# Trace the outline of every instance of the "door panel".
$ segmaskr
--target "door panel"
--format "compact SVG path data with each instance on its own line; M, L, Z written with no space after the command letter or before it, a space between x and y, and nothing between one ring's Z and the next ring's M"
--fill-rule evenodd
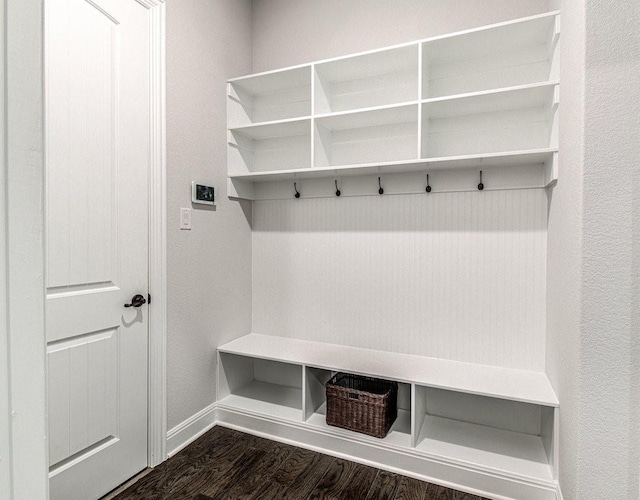
M47 320L51 499L65 500L98 498L144 468L147 462L147 396L148 306L124 308L134 294L148 294L148 223L149 107L149 10L134 0L45 0L45 73L47 189Z
M119 329L109 329L104 331L97 332L49 344L48 351L49 373L49 386L54 392L50 392L49 421L51 439L50 446L50 464L57 464L101 442L117 439L117 397L118 375L117 359Z
M117 205L117 151L116 134L118 49L117 42L120 26L88 1L68 1L68 12L63 8L66 2L50 0L57 7L48 11L51 30L46 42L50 44L47 54L56 68L51 68L47 84L47 113L50 126L47 131L48 160L56 174L49 176L49 192L54 195L47 206L50 231L48 241L48 286L52 288L83 284L113 282L117 268L114 264L117 229L114 211Z

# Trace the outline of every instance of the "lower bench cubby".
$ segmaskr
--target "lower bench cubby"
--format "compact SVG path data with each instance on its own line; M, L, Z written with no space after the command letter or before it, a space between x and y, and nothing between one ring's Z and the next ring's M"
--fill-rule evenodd
M326 395L325 386L328 380L337 372L316 368L306 367L305 372L305 419L308 424L318 428L330 431L346 437L357 437L379 443L393 444L407 448L411 447L411 384L402 383L398 384L398 416L386 437L382 439L361 434L345 429L328 425L326 421Z
M220 365L218 385L218 398L220 403L232 407L273 416L289 420L302 420L302 366L298 365L255 358L225 353L220 353Z
M418 451L490 467L520 476L552 480L552 434L554 413L553 408L538 405L425 387L416 386L414 395L416 416L414 434L414 444Z

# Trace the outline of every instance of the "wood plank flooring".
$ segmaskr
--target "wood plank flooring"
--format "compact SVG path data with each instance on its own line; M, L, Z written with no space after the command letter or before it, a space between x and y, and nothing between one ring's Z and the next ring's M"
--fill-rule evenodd
M119 500L222 500L249 499L264 500L286 499L403 500L483 500L478 497L337 458L216 426L185 449L146 474L122 492L107 497Z

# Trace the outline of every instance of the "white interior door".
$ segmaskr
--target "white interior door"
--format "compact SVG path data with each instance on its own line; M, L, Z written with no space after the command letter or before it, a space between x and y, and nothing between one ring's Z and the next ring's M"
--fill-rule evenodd
M47 246L47 312L50 478L52 500L96 499L147 466L147 393L148 305L125 307L136 293L147 299L148 275L149 69L149 10L134 0L45 0L45 83L47 191L46 210Z

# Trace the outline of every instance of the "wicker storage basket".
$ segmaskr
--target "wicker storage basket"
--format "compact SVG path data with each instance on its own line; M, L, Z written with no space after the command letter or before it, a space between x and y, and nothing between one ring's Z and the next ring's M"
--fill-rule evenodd
M344 373L338 373L330 379L326 386L326 418L327 424L347 429L380 438L384 438L397 417L397 401L398 383L394 382Z

